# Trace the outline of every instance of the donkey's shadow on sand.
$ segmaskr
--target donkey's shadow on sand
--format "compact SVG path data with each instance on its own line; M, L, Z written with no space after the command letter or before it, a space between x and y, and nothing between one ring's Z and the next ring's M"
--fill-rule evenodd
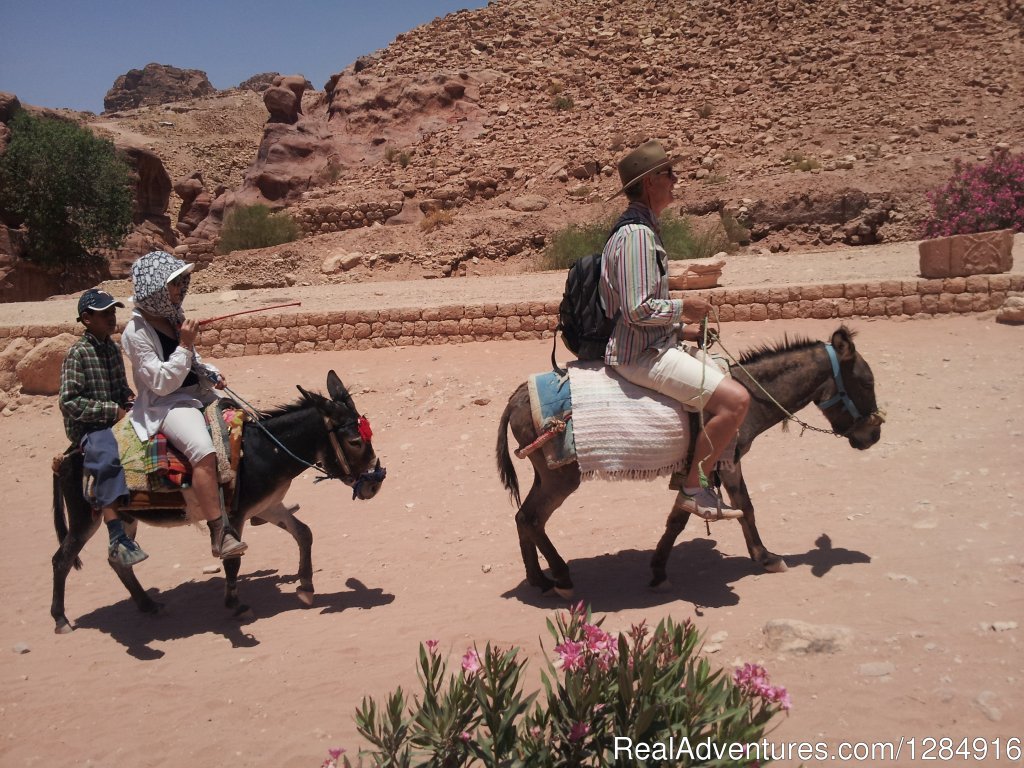
M738 605L740 601L732 584L765 572L746 556L726 555L719 551L717 541L712 538L698 538L675 545L670 576L671 587L658 590L651 589L638 580L623 578L623 574L635 570L641 574L649 564L652 552L633 549L574 560L574 571L583 576L587 587L587 595L576 595L597 612L608 613L624 609L647 608L682 600L700 608L720 608ZM792 568L810 565L812 575L820 579L839 566L871 563L871 557L863 552L833 546L830 537L823 533L815 540L815 547L802 554L786 554L786 562ZM539 595L525 579L517 587L504 593L502 597L538 607L553 607L565 602L552 595Z
M202 580L185 582L165 591L150 590L165 607L157 614L140 615L131 599L124 599L115 604L101 607L78 618L77 629L93 629L106 633L125 647L128 654L142 660L161 658L165 653L152 645L207 633L222 635L236 648L259 646L259 640L245 628L255 619L266 619L282 613L308 609L296 604L291 586L298 576L280 574L275 570L261 570L243 577L247 589L251 589L255 597L254 604L259 606L257 616L249 614L243 622L211 609L210 596L223 589L219 580ZM318 592L315 610L322 614L336 613L355 608L369 609L393 603L395 596L378 588L369 588L357 579L351 577L345 582L349 590L330 593Z

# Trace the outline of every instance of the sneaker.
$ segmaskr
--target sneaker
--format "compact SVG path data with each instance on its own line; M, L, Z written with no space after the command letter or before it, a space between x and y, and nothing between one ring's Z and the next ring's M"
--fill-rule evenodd
M737 519L743 517L743 512L730 506L721 500L713 490L703 488L691 496L682 490L679 491L680 505L683 510L696 515L708 521L714 521L726 519Z
M212 546L212 552L213 556L223 559L227 559L239 557L247 551L247 544L238 539L231 531L224 530L220 538L219 543L214 542Z
M109 544L108 555L111 560L116 562L125 567L130 567L147 559L148 555L142 549L135 541L127 536L121 536Z

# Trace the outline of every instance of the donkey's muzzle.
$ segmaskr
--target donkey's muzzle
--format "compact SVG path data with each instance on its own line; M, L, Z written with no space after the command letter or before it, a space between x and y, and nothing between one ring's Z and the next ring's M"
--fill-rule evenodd
M360 474L353 486L353 500L358 499L367 500L373 498L379 490L386 476L386 468L382 467L378 458L374 469Z

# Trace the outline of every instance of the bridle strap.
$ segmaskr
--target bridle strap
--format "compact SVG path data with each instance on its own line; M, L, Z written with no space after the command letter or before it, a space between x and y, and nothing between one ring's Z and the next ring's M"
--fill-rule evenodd
M833 379L837 389L837 393L827 400L816 404L822 411L839 403L843 405L846 410L855 421L859 421L861 417L859 410L850 398L847 393L840 369L836 351L831 343L826 343L825 347L830 359Z
M324 415L323 419L330 443L334 451L336 459L342 471L342 477L339 479L352 478L353 474L335 433L332 428L332 424L329 418Z

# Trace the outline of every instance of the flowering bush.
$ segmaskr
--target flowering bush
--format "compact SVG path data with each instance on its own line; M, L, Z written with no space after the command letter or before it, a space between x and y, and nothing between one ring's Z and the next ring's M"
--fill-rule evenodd
M965 164L955 160L953 177L943 186L928 195L933 211L925 223L924 236L929 238L960 234L966 234L1010 228L1024 232L1024 155L1015 156L1006 151L996 151L987 162L978 164Z
M651 633L644 622L617 636L605 632L581 604L547 622L554 641L555 660L548 660L541 676L543 690L523 696L520 682L526 663L515 648L505 650L488 645L482 654L473 646L462 657L460 671L450 673L433 640L420 645L418 674L423 690L410 700L400 687L380 703L366 697L355 713L357 731L373 745L357 758L375 766L597 766L718 764L723 765L763 765L770 761L756 750L772 717L791 706L784 688L770 685L765 669L748 663L731 677L713 669L700 653L700 635L689 621L679 624L668 618ZM352 765L340 750L332 750L322 768Z

